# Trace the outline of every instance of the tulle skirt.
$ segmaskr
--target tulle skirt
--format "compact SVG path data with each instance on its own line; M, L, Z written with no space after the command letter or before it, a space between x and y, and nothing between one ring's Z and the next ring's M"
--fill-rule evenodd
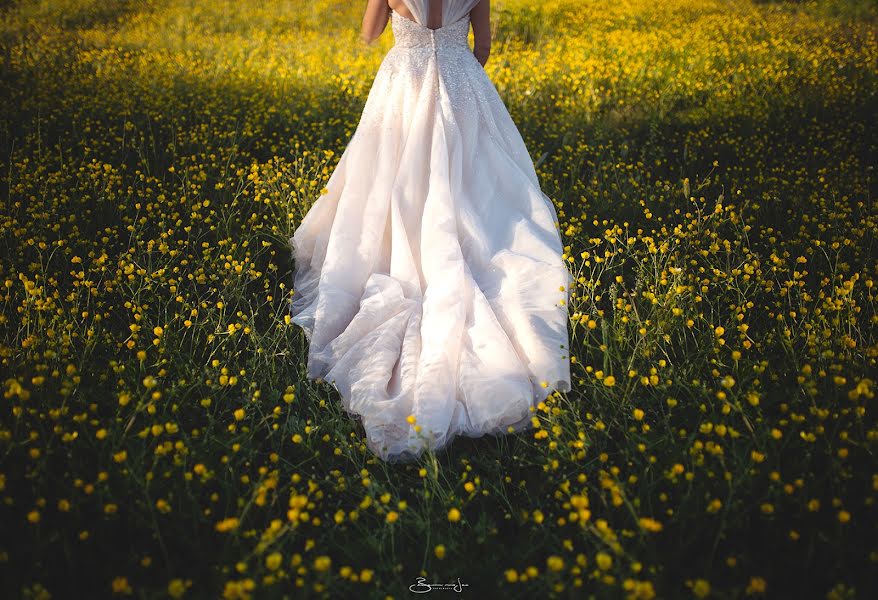
M307 376L329 382L338 390L345 409L362 420L368 447L385 461L417 459L427 447L437 451L458 435L502 434L530 427L532 408L554 390L570 391L567 299L572 277L565 264L554 204L541 190L526 146L490 79L469 49L458 47L407 48L396 45L387 53L376 75L357 128L325 187L290 239L295 265L292 319L308 336Z

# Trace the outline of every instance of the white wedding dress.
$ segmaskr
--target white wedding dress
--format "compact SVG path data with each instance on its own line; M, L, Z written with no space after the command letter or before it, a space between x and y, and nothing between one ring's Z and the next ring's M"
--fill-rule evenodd
M391 24L395 41L376 74L356 130L325 187L329 191L316 200L289 240L295 264L291 319L305 331L309 343L308 378L329 381L339 392L346 411L361 418L368 448L387 462L419 458L426 446L439 451L457 435L501 434L530 427L531 408L555 390L570 391L567 299L573 278L564 263L555 207L541 189L528 151L502 100L468 45L469 13L478 0L444 0L442 26L434 30L425 26L429 0L404 0L416 22L393 11ZM420 431L406 420L412 414Z

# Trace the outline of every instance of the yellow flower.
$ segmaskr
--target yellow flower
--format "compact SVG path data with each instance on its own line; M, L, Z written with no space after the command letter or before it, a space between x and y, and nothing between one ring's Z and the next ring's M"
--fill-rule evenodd
M764 593L766 589L767 585L765 579L761 577L755 576L751 578L745 591L749 595L759 593Z
M395 522L397 521L399 516L398 512L394 511L389 511L386 516L386 522L391 523Z
M699 598L703 598L707 597L710 593L710 585L708 581L702 578L698 578L695 582L693 586L693 591L695 595Z
M611 387L615 385L616 381L614 376L613 375L609 375L604 378L603 382L606 386Z
M323 572L328 570L331 566L331 560L329 556L322 555L315 558L314 562L314 566L315 570Z
M216 523L215 527L216 531L221 532L225 532L235 528L238 526L238 518L230 517Z
M595 560L599 568L600 569L605 571L611 568L613 563L612 556L602 551L597 553Z
M562 558L556 555L552 555L547 558L547 565L550 570L555 572L563 570L564 566L564 562Z
M119 594L132 594L132 589L128 582L126 577L121 576L113 579L112 583L112 592Z
M179 578L175 578L169 582L167 589L168 593L171 597L176 599L181 598L184 594L186 590L186 586L183 580Z
M279 552L273 552L267 556L265 562L268 569L272 571L276 570L280 567L282 560L282 554Z
M461 512L456 508L451 508L448 512L447 518L451 522L458 522L461 517Z
M652 532L656 532L661 531L663 527L661 523L651 518L647 517L643 517L639 519L640 526L644 529Z
M435 546L434 551L435 556L439 559L443 559L446 555L446 549L444 545L440 544Z

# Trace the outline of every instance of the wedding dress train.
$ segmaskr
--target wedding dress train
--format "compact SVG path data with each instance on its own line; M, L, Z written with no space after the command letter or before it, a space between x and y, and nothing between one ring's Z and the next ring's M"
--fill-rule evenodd
M392 12L391 25L395 41L376 74L357 127L326 186L289 239L295 263L292 321L304 330L309 343L307 377L328 381L339 391L346 411L361 418L369 449L387 461L417 459L427 446L437 451L459 434L475 437L529 428L532 407L554 390L571 390L566 301L573 278L564 263L555 207L541 189L524 142L494 86L468 46L469 12L479 0L444 0L442 27L433 30L425 26L429 0L404 0L416 21ZM406 419L412 414L420 431Z

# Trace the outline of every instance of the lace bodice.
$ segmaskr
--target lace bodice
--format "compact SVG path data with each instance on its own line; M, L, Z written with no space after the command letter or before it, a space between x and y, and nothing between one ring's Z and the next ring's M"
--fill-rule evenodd
M434 30L418 23L391 10L391 24L396 47L407 48L459 47L468 48L468 37L470 21L468 14L454 22Z

